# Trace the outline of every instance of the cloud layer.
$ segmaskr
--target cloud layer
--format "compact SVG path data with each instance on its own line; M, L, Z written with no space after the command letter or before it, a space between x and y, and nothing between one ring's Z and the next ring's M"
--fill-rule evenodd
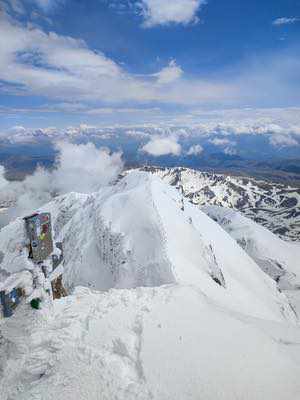
M62 112L70 112L77 107L91 115L101 114L116 106L126 105L126 110L147 105L152 109L154 104L164 108L175 104L188 107L205 105L210 107L221 106L231 107L260 102L265 105L280 97L282 103L300 101L300 91L295 90L295 75L300 67L299 60L293 51L278 55L266 55L261 59L245 63L224 78L222 75L207 79L187 75L182 67L174 59L158 72L147 75L134 75L103 53L90 49L84 41L52 32L46 33L40 28L18 22L3 12L0 16L0 37L5 38L0 49L0 70L1 92L9 94L35 96L42 96L57 104L57 108ZM167 10L175 2L165 2ZM198 3L193 1L194 9Z
M186 24L197 21L196 14L200 7L201 6L206 3L206 0L174 0L170 1L162 0L142 0L140 4L142 14L144 18L144 27L152 27L158 25L167 25L171 23L180 24Z
M157 77L157 84L160 85L168 84L173 82L177 80L182 76L183 72L183 71L180 66L177 65L175 60L172 60L167 67L163 68L160 72L154 75L155 76Z
M281 17L279 18L278 18L273 21L273 25L278 26L284 25L288 25L293 24L300 21L300 18L296 17Z
M288 134L280 134L276 133L276 134L270 136L269 141L272 146L277 147L288 147L299 146L299 144L297 140L290 135Z
M150 155L157 157L158 156L166 155L170 155L179 156L181 153L181 146L174 137L167 137L153 136L150 141L142 147L142 150Z
M194 145L190 147L187 153L187 155L194 156L200 155L204 150L202 146L198 144L196 145Z
M60 4L64 3L66 1L64 0L33 0L33 2L37 4L37 6L41 8L42 10L47 11L48 11L56 7Z

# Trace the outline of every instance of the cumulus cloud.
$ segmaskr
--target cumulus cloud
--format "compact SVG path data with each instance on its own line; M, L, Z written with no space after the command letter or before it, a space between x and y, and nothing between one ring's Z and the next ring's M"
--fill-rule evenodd
M196 144L198 145L194 145L190 147L187 153L187 155L198 155L202 153L204 149L203 148L200 144Z
M206 0L174 0L170 1L162 0L141 0L140 5L142 14L144 18L144 26L149 28L158 25L167 25L171 23L180 24L186 24L197 21L197 12L202 5L206 3Z
M0 190L6 186L7 182L6 178L5 177L5 169L1 164L0 166Z
M226 147L223 151L226 155L230 155L232 156L237 154L237 152L236 148L232 147L228 146L230 147Z
M300 18L298 17L281 17L279 18L278 18L273 21L273 25L278 26L284 25L288 25L293 24L300 21Z
M55 9L59 6L64 4L66 0L27 0L27 3L31 3L34 7L35 6L42 11L42 12L47 13ZM20 15L27 13L24 5L26 4L26 0L2 0L2 3L0 0L0 5L3 4L5 5L7 10ZM36 16L37 14L34 10L33 12L33 16Z
M299 144L296 139L295 139L291 136L287 134L274 134L270 136L269 141L270 144L275 147L282 147L299 146Z
M153 136L149 142L141 148L143 149L141 150L153 156L171 155L178 156L181 154L181 146L174 137L167 137Z
M54 179L57 190L61 193L73 191L79 192L88 193L98 190L102 186L107 184L117 177L122 168L121 153L116 153L110 154L107 149L97 149L94 144L90 143L83 145L76 145L69 143L62 142L57 145L59 152L57 160L58 167L51 173Z
M5 179L3 166L0 169L0 202L3 204L14 204L7 213L1 215L0 227L15 217L29 213L49 201L55 196L73 191L83 193L90 193L98 190L104 185L108 184L117 177L122 170L123 164L120 152L111 154L105 149L98 149L92 144L76 145L69 143L62 142L57 145L58 155L55 168L51 171L46 170L39 166L34 173L26 178L21 182L15 181L10 182Z
M237 144L236 142L227 138L221 138L215 137L217 138L209 139L209 143L211 143L215 146L221 147L224 154L229 155L233 155L237 154L236 146Z
M167 84L173 82L177 80L182 76L183 72L180 66L177 65L175 60L172 60L167 67L164 68L158 73L154 75L157 77L157 83L162 85Z
M235 142L233 142L226 138L212 138L214 139L210 139L209 142L216 146L220 146L235 145Z

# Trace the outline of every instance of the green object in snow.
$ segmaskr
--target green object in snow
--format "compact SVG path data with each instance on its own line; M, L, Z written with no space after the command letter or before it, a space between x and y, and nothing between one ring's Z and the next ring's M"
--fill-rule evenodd
M32 308L34 309L38 309L40 308L40 304L41 300L38 298L31 300L31 302L30 303Z

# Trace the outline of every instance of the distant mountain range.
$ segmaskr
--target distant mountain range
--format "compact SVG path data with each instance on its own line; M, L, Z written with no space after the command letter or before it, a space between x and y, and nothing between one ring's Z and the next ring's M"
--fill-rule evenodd
M180 126L158 126L153 125L135 126L94 127L83 125L60 129L55 128L35 129L28 129L21 127L16 127L5 134L0 132L0 164L5 165L11 178L21 179L24 175L32 172L39 163L48 168L52 166L56 155L56 143L60 141L68 141L74 143L83 143L92 142L98 147L105 147L113 151L120 151L127 166L157 165L163 167L183 167L220 173L226 173L250 176L260 179L267 179L300 187L300 137L292 127L287 128L265 125L245 126L241 129L233 125L220 126L200 125L194 127Z

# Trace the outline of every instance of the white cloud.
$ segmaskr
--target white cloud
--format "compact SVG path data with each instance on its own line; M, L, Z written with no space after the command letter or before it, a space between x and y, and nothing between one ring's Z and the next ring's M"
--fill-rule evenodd
M18 14L24 14L25 12L24 6L20 0L8 0L8 2L7 2L11 7L14 12Z
M234 142L231 141L226 138L213 138L215 139L210 139L209 142L216 146L226 146L230 144L232 145Z
M142 14L144 18L144 27L152 27L158 25L164 25L172 23L179 24L186 24L197 21L196 15L198 10L202 5L206 3L206 0L170 0L172 1L164 0L141 0L140 5Z
M229 147L231 146L227 147L222 151L227 155L235 155L237 154L237 150L233 147Z
M53 32L45 33L39 28L30 28L14 21L6 15L0 12L0 37L6 37L0 49L0 80L8 83L1 88L15 94L41 95L64 102L76 99L81 102L92 101L100 101L106 103L116 102L120 103L130 101L138 103L144 102L181 103L192 103L204 101L215 101L221 96L231 97L232 91L228 84L223 84L200 81L191 81L182 79L182 69L173 61L165 68L155 75L158 79L153 83L152 75L140 77L128 74L123 68L103 54L89 49L84 41L66 36L62 36Z
M12 126L11 131L13 133L24 133L26 130L26 128L20 125L17 125L13 127Z
M158 73L154 75L157 77L157 83L160 85L168 84L173 82L177 80L182 76L183 72L180 66L177 65L175 60L172 60L167 67L164 68Z
M3 166L1 164L0 166L0 190L6 186L8 182L5 177L5 170Z
M88 193L98 190L102 186L107 184L115 178L121 172L123 165L121 158L121 153L115 153L111 154L105 149L98 149L91 143L83 145L76 145L69 143L62 142L57 145L59 151L58 162L59 167L52 172L56 186L60 193L65 193L73 191Z
M49 137L52 141L63 137L72 140L83 135L102 136L103 132L112 135L116 134L117 129L124 130L125 135L128 130L132 136L147 135L145 136L157 135L161 137L170 136L183 140L193 138L193 142L198 142L197 138L200 137L210 143L224 147L234 144L234 136L247 135L253 135L266 136L267 140L273 135L288 135L297 139L300 135L300 108L296 107L287 108L259 109L251 109L201 110L196 110L192 113L186 114L171 114L160 109L110 108L92 110L92 115L101 115L101 120L98 124L90 121L88 109L83 107L82 115L86 124L61 128L50 127L37 129L18 126L0 131L0 139L23 142L23 140L36 141L41 137ZM29 112L27 110L0 108L0 116L14 112L16 116L21 114L20 122L23 118L22 112ZM73 105L76 111L81 112L81 104L61 104L62 110L73 110ZM128 115L128 121L116 123L116 115ZM103 120L107 116L112 116L112 120ZM148 122L144 123L147 117ZM55 110L60 110L59 106Z
M237 144L235 141L227 139L228 138L214 138L209 140L209 142L213 144L215 146L222 147L223 149L224 154L230 155L234 155L237 154L236 146ZM232 131L231 134L233 133Z
M78 145L62 142L57 145L59 154L56 161L56 168L51 171L48 171L42 168L38 168L33 175L26 177L24 181L20 182L15 181L11 182L6 181L4 174L4 169L0 165L0 187L5 190L0 190L0 202L10 199L15 201L15 207L9 210L9 214L5 215L1 214L1 218L6 218L0 222L0 226L5 224L10 219L31 212L45 203L51 200L54 194L63 194L73 191L83 193L90 193L99 190L100 187L109 183L116 178L123 168L123 163L121 157L121 153L116 153L110 154L106 149L98 149L92 144Z
M0 37L6 37L0 49L0 79L16 85L23 85L22 92L25 88L34 93L39 94L43 92L54 97L64 97L63 91L65 91L70 95L73 91L73 95L82 91L85 82L89 88L93 80L100 81L104 80L105 78L120 77L121 73L120 68L111 60L107 58L101 53L96 53L88 49L83 41L64 36L60 36L52 32L47 34L39 29L31 29L12 22L7 18L1 16L0 23ZM39 67L35 66L38 61Z
M65 3L65 0L32 0L42 11L47 12L51 11L57 7Z
M139 130L132 129L130 129L132 130L127 130L125 133L127 136L137 138L149 137L150 136L149 133Z
M228 136L235 135L241 135L245 134L258 135L287 134L300 135L300 107L290 107L288 108L251 108L208 110L195 110L188 114L184 114L173 117L173 123L179 125L192 127L196 135L207 136L211 136L211 143L218 145L227 145L229 140Z
M198 117L204 118L217 121L222 122L220 121L228 122L235 121L235 125L239 121L244 124L246 123L254 125L271 124L274 126L276 124L281 124L300 123L300 107L290 107L282 108L278 107L270 108L252 108L248 107L246 108L221 109L205 111L201 110L195 110L194 112Z
M299 146L299 144L294 138L289 135L285 134L273 134L269 139L270 144L275 147L284 147Z
M160 111L159 108L143 108L145 109L139 108L112 108L106 107L104 108L88 109L84 111L86 114L90 115L121 114L145 114L150 113L148 114L157 113Z
M58 2L55 0L33 0L37 5L38 6L43 9L46 10L53 6L53 5Z
M202 153L203 151L203 147L199 144L195 145L194 145L190 147L187 153L187 155L198 155Z
M141 150L153 156L159 156L173 154L171 155L179 156L181 153L181 146L174 137L167 137L153 136L149 142L141 148L143 149Z
M173 61L158 73L140 76L128 73L125 68L103 54L89 49L85 41L51 32L47 33L38 28L16 22L5 14L0 12L0 37L3 38L0 49L0 88L2 92L18 95L42 96L60 104L73 103L75 98L77 103L86 105L86 111L93 115L109 114L112 109L124 106L128 109L147 105L152 108L159 104L160 108L170 104L189 106L199 106L230 107L262 103L266 105L279 97L282 103L297 104L300 100L300 91L295 88L295 77L300 67L299 57L295 57L295 52L285 53L262 60L259 65L248 63L242 66L230 77L225 78L220 75L213 80L209 79L190 77ZM60 112L69 112L66 107ZM49 112L41 109L40 112Z
M300 18L298 17L281 17L279 18L278 18L273 21L273 25L277 26L293 24L300 21Z

